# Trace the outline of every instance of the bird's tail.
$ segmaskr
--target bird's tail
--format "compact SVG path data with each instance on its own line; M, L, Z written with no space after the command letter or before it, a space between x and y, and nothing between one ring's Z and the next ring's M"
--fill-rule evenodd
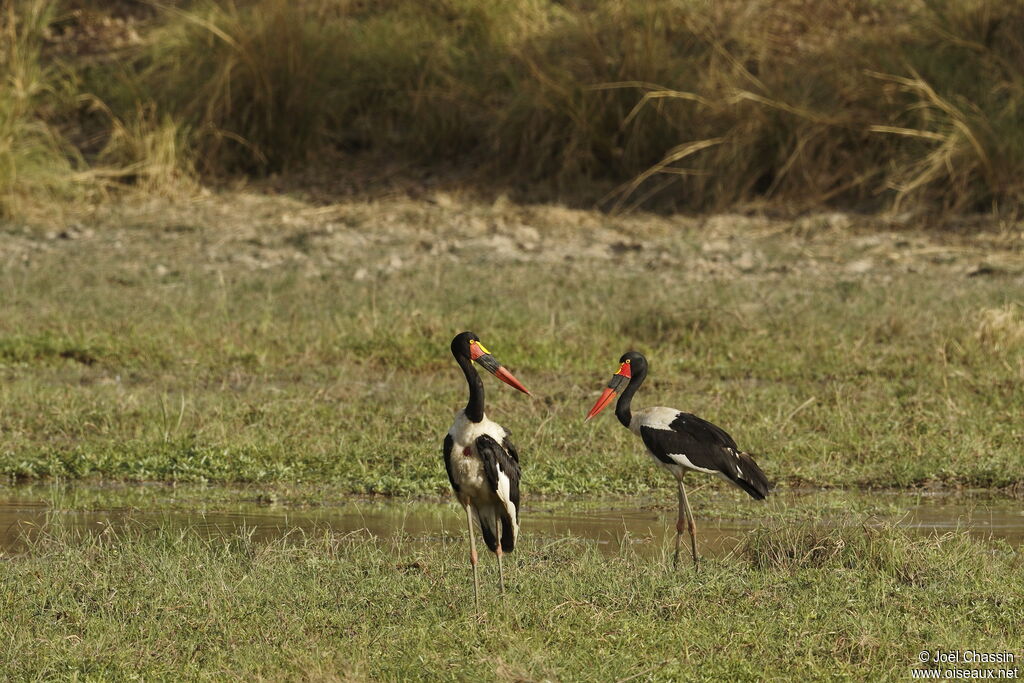
M755 462L750 454L742 452L736 452L738 474L731 479L735 484L757 500L764 500L771 489L771 485L764 473Z
M489 550L496 552L500 541L502 551L508 553L513 551L517 539L519 528L518 522L501 506L485 506L477 509L477 518L483 539Z

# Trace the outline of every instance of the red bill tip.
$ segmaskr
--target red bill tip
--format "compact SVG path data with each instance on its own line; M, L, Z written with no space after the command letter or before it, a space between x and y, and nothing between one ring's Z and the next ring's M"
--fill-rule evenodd
M586 419L589 420L593 418L612 402L617 393L616 391L610 388L606 388L593 406L588 414Z
M532 395L526 387L505 368L500 365L496 372L494 373L497 378L516 389L528 395Z

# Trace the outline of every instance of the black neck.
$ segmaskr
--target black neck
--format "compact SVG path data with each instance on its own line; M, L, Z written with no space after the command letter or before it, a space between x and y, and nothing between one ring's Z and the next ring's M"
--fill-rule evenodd
M469 398L464 412L471 422L478 423L482 421L484 416L484 387L481 379L471 360L467 356L457 355L456 359L466 378L469 389Z
M641 364L637 363L632 369L632 376L627 386L620 396L616 404L615 414L621 424L628 428L631 421L631 403L633 396L640 387L646 377L647 371L645 367L637 367Z

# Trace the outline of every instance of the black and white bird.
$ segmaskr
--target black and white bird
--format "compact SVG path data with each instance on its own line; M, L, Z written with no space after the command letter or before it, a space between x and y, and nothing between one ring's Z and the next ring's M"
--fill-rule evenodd
M465 408L458 411L444 442L443 450L446 470L457 500L465 508L470 542L470 559L473 571L475 606L479 612L479 582L477 570L478 559L473 528L473 512L488 549L497 554L500 592L504 596L503 553L513 552L519 531L520 473L519 458L508 431L485 415L483 382L474 366L475 362L507 384L529 395L529 391L482 346L476 334L467 331L456 336L451 343L451 352L464 373L469 389L469 398Z
M622 424L640 437L655 462L674 476L678 484L679 509L676 528L674 563L678 564L680 542L684 521L688 527L694 565L698 566L696 543L696 527L683 482L685 473L689 470L716 475L740 488L757 500L764 500L770 489L769 481L750 455L740 450L732 437L721 428L692 414L665 407L653 407L631 413L631 400L647 376L648 366L646 358L638 352L630 351L619 359L620 366L607 387L589 412L587 420L593 418L605 408L621 390L621 395L616 405L615 415Z

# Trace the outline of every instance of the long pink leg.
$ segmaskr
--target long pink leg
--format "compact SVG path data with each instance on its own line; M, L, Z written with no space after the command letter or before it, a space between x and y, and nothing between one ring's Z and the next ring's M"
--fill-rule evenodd
M676 541L675 562L678 562L679 544L685 512L685 520L688 527L691 544L691 553L695 569L699 569L699 561L696 548L696 527L692 511L690 508L682 480L680 478L679 483L679 498L680 504L679 517L677 523L677 534Z
M480 611L479 596L478 562L478 558L473 527L473 523L470 504L466 503L465 506L466 511L470 545L470 559L473 571L474 589L475 607L477 614Z
M684 527L684 509L681 503L680 504L676 527L676 532L674 551L673 566L678 567L678 559L680 551L681 537Z
M499 520L496 515L494 527L498 536L498 544L496 550L499 572L499 583L500 591L503 601L505 597L505 589L503 567L503 551L500 543L501 541L502 528L499 524Z

